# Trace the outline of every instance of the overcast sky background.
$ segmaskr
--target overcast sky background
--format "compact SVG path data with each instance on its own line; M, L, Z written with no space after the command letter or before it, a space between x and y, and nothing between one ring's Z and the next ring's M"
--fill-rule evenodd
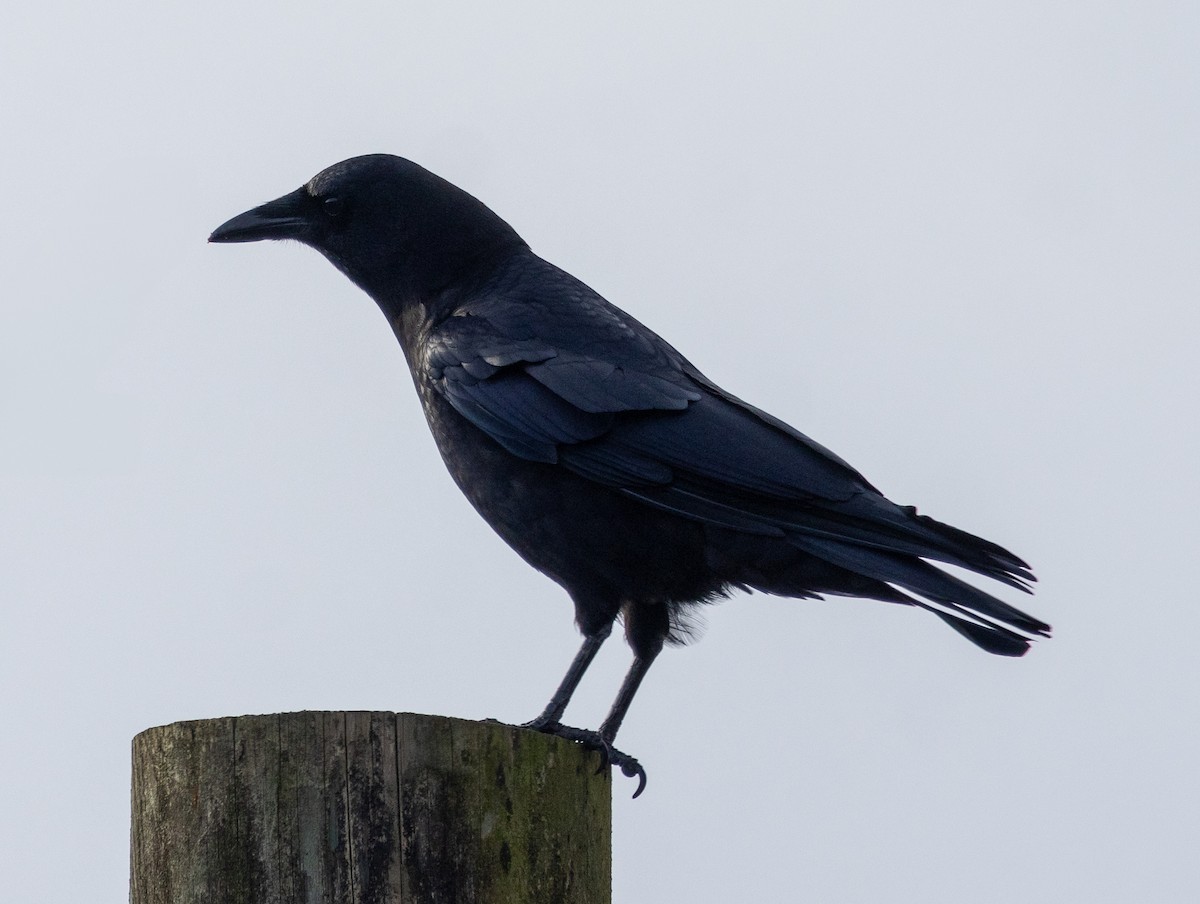
M346 157L381 150L410 157L483 199L545 255L660 332L718 382L833 448L897 501L1013 548L1042 578L1035 599L1005 594L1057 628L1022 661L989 657L919 611L859 601L804 602L742 596L709 610L706 637L659 659L622 729L621 744L649 768L646 795L614 778L614 900L622 902L1192 902L1200 898L1197 558L1200 349L1200 8L1193 3L656 4L348 4L32 4L10 9L0 41L3 296L0 335L0 667L6 713L0 739L0 873L10 902L126 901L130 738L141 729L175 720L304 709L387 709L522 722L539 712L579 643L566 594L515 557L462 500L435 452L395 340L375 305L317 254L298 245L206 246L214 226ZM568 721L597 725L629 660L614 640L588 676Z

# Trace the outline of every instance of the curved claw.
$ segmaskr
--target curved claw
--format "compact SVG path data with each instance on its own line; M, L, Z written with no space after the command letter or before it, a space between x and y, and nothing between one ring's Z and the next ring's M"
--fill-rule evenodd
M624 776L638 779L638 786L632 797L637 798L645 789L647 782L647 774L636 758L622 752L617 749L597 732L565 726L557 722L542 723L537 719L519 726L521 727L546 733L582 744L587 749L594 750L600 754L600 763L596 771L598 775L610 766L619 768Z
M597 774L608 766L618 767L624 776L630 778L637 777L639 781L638 787L632 796L635 800L643 791L647 783L647 774L637 759L616 749L609 742L601 736L600 740L603 746L600 750L602 761L600 766L597 770Z
M621 762L614 761L613 765L620 765L621 770L623 775L630 778L638 777L638 786L632 796L634 800L642 793L646 786L647 782L647 775L645 770L635 758L620 753Z
M600 745L594 748L599 754L599 763L593 775L599 775L612 765L613 765L610 752L613 749L601 739Z

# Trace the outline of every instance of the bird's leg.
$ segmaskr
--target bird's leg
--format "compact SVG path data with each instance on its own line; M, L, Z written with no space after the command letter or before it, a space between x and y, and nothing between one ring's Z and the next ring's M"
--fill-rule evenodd
M637 798L644 790L647 780L646 772L637 759L616 749L613 743L634 696L659 651L656 649L644 655L637 655L625 677L609 712L595 736L604 759L601 768L607 765L618 767L626 777L637 777L640 782L632 797ZM578 738L590 746L596 743L590 738Z
M608 765L618 767L626 777L636 777L640 780L634 798L641 794L646 784L646 773L635 758L616 749L612 743L634 695L657 653L636 657L622 684L615 701L599 732L562 725L561 719L574 692L603 643L611 633L611 626L606 626L605 630L587 636L550 701L542 713L531 721L520 726L580 743L601 753L602 757L601 769Z
M599 729L599 735L606 745L611 746L628 710L634 696L659 651L656 649L643 655L636 655L625 677L608 714Z
M611 633L611 623L601 631L586 636L581 647L571 663L561 683L542 713L530 722L524 723L521 727L552 733L554 727L560 725L562 717L583 676L604 642Z

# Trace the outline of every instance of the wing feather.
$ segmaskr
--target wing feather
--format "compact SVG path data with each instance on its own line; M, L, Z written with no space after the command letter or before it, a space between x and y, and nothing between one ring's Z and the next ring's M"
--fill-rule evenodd
M783 537L815 555L881 577L900 568L898 556L929 558L961 566L1023 589L1032 576L1025 564L1002 548L891 503L844 461L790 426L716 387L669 347L637 342L627 349L565 350L542 338L510 337L483 317L453 317L439 328L428 343L428 371L435 387L468 420L514 454L533 461L557 463L586 478L692 520L758 535ZM970 593L921 573L923 589L945 596Z

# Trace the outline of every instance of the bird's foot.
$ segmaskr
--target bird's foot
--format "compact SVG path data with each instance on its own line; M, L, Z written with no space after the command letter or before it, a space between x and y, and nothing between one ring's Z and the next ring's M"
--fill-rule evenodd
M530 721L518 725L518 727L529 730L550 734L557 734L557 729L563 727L559 721L543 712L541 715Z
M601 753L601 763L596 772L601 771L608 766L619 768L624 776L638 779L638 786L632 797L637 798L643 791L647 783L647 774L637 759L617 749L597 732L563 725L559 722L538 718L522 725L520 727L563 738L580 744L587 749Z

